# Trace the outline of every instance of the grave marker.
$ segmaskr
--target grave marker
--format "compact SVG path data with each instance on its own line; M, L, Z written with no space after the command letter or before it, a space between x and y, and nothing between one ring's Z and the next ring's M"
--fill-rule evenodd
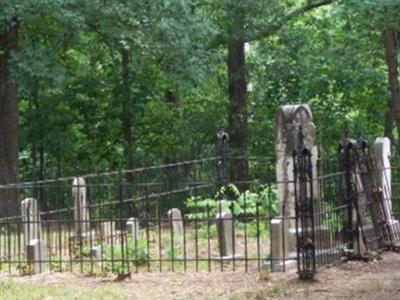
M172 208L167 213L172 225L172 228L174 236L183 236L183 221L181 211L177 208Z
M116 222L112 221L101 222L101 231L103 239L107 242L111 242L111 241L113 238L115 231L115 223Z
M379 187L382 194L383 206L383 214L385 218L387 228L390 235L389 239L396 243L399 242L398 231L399 222L392 217L392 203L391 196L392 198L391 179L391 167L390 163L391 153L391 143L389 138L385 137L376 138L376 139L373 145L373 149L376 163L376 173L377 183Z
M311 111L308 105L284 105L279 108L276 115L275 144L275 149L277 160L276 164L277 194L281 218L277 218L271 222L271 237L273 245L271 253L271 258L273 261L273 270L280 270L296 266L296 250L295 203L294 174L294 167L293 152L297 146L300 127L304 136L304 144L311 150L312 156L312 174L315 179L317 176L317 166L318 150L315 144L316 138L316 129ZM318 184L315 180L313 189L314 193L313 196L315 202L318 198Z
M133 217L132 217L130 218L129 218L126 224L126 228L129 235L130 234L133 238L134 240L138 240L139 238L139 221L137 218Z
M26 252L27 262L31 268L31 272L34 274L42 272L45 270L45 262L47 258L46 253L46 246L43 240L41 225L40 214L37 202L37 200L33 198L27 198L21 202L21 209L22 219L24 231L24 239Z
M233 225L233 217L231 212L223 212L216 215L216 221L218 237L219 246L220 254L220 258L230 258L234 257L234 252L235 246L234 248Z
M24 233L24 239L25 245L28 245L30 240L41 239L42 237L42 231L40 221L40 216L37 201L35 198L26 198L21 203L21 210L22 218Z
M89 209L87 203L87 189L85 179L81 177L77 177L73 179L72 188L72 192L74 203L74 210L75 234L77 238L83 237L89 230Z

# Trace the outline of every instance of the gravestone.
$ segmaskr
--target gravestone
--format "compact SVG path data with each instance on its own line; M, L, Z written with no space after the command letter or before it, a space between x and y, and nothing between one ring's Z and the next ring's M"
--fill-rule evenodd
M26 198L21 203L21 210L22 218L24 233L24 239L25 245L28 245L30 240L42 239L42 231L41 227L39 210L37 200L33 198Z
M391 150L391 143L389 138L383 137L385 138L376 138L373 147L377 170L376 179L377 177L378 184L381 189L384 200L385 207L386 211L391 213L392 206L391 203L391 168L390 164Z
M173 235L177 237L182 236L183 236L183 221L181 211L177 208L172 208L167 213L172 225Z
M313 167L312 172L313 178L317 178L317 166L318 150L315 144L316 138L316 129L311 111L308 105L286 105L279 107L276 116L275 143L276 161L277 194L280 211L280 217L271 221L271 237L272 241L271 254L271 258L273 262L273 271L279 271L283 269L292 268L296 266L296 250L295 204L294 173L294 168L293 151L297 148L300 126L304 137L304 144L311 150L312 156L311 158ZM318 198L318 185L315 179L313 189L313 196L315 202Z
M97 246L90 248L89 253L89 257L97 259L101 257L101 247Z
M216 223L217 227L218 239L220 254L220 258L224 259L224 258L228 259L234 257L234 249L233 224L233 218L231 212L223 212L216 215Z
M37 274L43 272L45 269L47 256L46 255L46 245L43 240L36 239L34 240L30 240L27 246L26 247L26 257L29 265L31 269L30 270L32 274Z
M75 238L81 238L85 236L89 230L90 227L89 210L87 203L87 188L86 183L84 178L80 177L76 177L73 181L72 186L72 192L74 203L74 212L75 234Z
M392 217L392 203L391 199L392 195L391 182L391 167L390 163L391 153L391 143L389 138L385 137L380 137L375 140L373 147L374 155L376 163L376 174L377 183L379 187L382 194L383 206L383 214L386 220L380 220L382 221L386 221L386 225L390 235L393 242L399 242L398 231L399 222Z
M133 238L134 240L138 240L139 238L139 221L137 218L133 217L132 217L130 218L129 218L126 224L126 228L129 235L130 234Z
M31 269L31 273L35 274L41 272L45 270L45 262L47 258L46 253L46 246L43 240L41 225L40 214L37 202L37 200L33 198L26 198L21 203L21 209L22 219L24 231L24 239L26 252L27 262Z
M115 233L115 223L116 222L112 221L101 222L101 232L103 239L104 239L108 242L110 242L112 240Z
M284 105L279 108L277 112L276 119L277 123L275 133L275 150L277 159L276 168L276 174L278 185L278 198L280 202L281 215L287 217L295 217L295 199L293 182L294 178L293 167L294 167L293 152L298 144L299 128L301 126L304 137L304 143L311 151L313 168L312 172L315 179L317 176L317 166L318 150L315 144L316 136L316 130L311 111L308 105ZM314 188L314 199L318 198L318 189ZM294 223L293 219L290 223Z
M178 248L174 251L178 251L177 253L184 248L184 225L182 216L181 211L177 208L171 208L167 213L168 217L170 221L171 232L173 240L173 248L177 247Z

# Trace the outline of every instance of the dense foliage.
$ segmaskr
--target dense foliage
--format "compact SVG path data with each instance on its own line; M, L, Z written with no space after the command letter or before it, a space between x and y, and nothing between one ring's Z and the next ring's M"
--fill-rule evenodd
M320 141L327 147L335 147L343 128L361 128L367 137L383 135L391 106L382 32L390 28L399 29L399 0L335 1L270 0L244 1L218 0L89 1L69 0L12 1L2 0L0 4L0 32L6 32L14 27L19 27L18 46L8 63L18 88L19 128L19 172L22 179L40 178L111 169L126 168L142 164L144 160L161 163L208 155L214 150L215 134L220 127L229 127L232 104L228 90L228 68L226 60L230 41L247 42L245 71L247 82L246 109L241 112L246 123L248 153L263 156L273 156L274 113L279 105L289 103L309 103L314 113ZM396 129L393 125L389 130L396 137ZM1 56L6 49L0 49Z

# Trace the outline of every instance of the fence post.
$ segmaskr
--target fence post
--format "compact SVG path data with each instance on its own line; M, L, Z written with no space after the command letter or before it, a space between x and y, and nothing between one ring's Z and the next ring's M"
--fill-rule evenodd
M228 150L229 134L222 128L218 131L217 136L216 152L217 160L217 186L218 190L223 186L227 184L229 180L228 175L228 170L227 166L228 160Z
M356 255L360 255L361 251L359 242L357 226L355 229L353 220L354 216L353 211L353 207L355 200L356 193L352 181L352 171L354 167L354 160L351 155L350 149L352 146L352 144L345 134L339 146L339 156L341 171L344 172L344 183L343 181L344 188L343 205L347 205L347 210L346 217L343 221L344 236L344 240L348 246L349 251L354 251L354 239L357 238L357 251Z
M293 152L294 170L295 209L296 219L297 258L298 270L299 277L302 279L312 279L316 272L316 264L314 210L312 159L312 155L311 150L306 147L304 143L304 138L302 126L299 126L298 144Z
M125 257L125 242L124 228L125 224L124 219L124 209L125 211L124 202L124 184L125 184L122 172L119 169L118 180L118 188L119 210L119 221L120 239L121 260L122 268L119 272L123 273L126 271L125 262L126 264ZM111 232L112 239L117 238L117 232L115 232L117 231ZM128 265L127 269L129 270L129 259L128 261ZM131 179L133 179L129 176L126 177ZM114 227L114 230L116 230L116 227Z

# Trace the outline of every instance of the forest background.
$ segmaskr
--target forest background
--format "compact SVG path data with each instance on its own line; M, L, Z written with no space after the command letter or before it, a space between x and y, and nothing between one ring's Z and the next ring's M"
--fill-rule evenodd
M398 78L398 55L400 32L400 0L251 0L244 1L222 0L12 0L0 0L0 184L110 170L129 169L146 164L161 164L214 155L216 131L224 127L230 135L230 152L238 155L274 156L274 142L275 111L282 104L306 103L311 106L318 132L318 143L326 153L333 153L343 131L357 132L359 128L367 139L385 135L398 145L400 126L400 96ZM248 163L244 160L230 170L230 179L239 181L247 176Z

